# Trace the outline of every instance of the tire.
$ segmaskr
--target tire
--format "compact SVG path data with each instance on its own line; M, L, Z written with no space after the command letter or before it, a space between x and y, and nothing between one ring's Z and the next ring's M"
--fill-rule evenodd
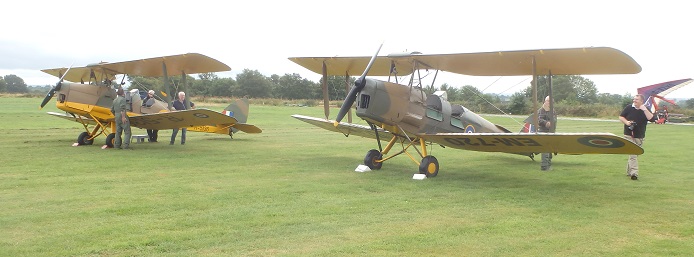
M115 139L115 133L111 133L106 137L105 144L108 146L106 147L112 148L114 147Z
M382 158L382 154L377 150L373 149L369 151L368 151L366 155L364 160L364 164L370 168L370 169L375 170L381 169L383 163L381 162L376 162L376 160L381 160Z
M420 174L425 174L427 178L428 177L433 177L437 176L439 169L439 164L437 159L433 156L427 156L422 159L422 160L420 164L419 169Z
M93 139L90 140L88 139L90 136L88 132L83 132L78 136L77 143L78 141L78 145L92 145L93 143Z

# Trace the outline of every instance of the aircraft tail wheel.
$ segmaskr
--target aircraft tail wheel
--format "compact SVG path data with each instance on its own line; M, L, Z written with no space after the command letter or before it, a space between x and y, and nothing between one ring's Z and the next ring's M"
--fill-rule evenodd
M369 151L368 151L366 155L364 160L364 164L370 168L370 169L375 170L381 169L383 163L381 162L376 162L376 160L381 160L382 158L382 154L377 150L373 149Z
M112 148L114 147L115 139L115 133L110 133L112 134L107 135L105 144L106 142L107 147Z
M78 141L77 141L79 145L92 145L93 143L93 139L90 140L88 139L90 135L89 134L88 132L82 132L78 137Z
M419 172L426 175L426 177L433 177L437 176L439 168L439 164L437 159L433 156L427 156L422 159L422 160L419 167Z

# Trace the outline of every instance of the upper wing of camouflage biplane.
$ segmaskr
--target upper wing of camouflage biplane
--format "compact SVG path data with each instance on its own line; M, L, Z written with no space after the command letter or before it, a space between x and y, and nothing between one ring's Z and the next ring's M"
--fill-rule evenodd
M585 48L549 49L471 53L439 54L409 54L382 56L376 58L374 64L367 74L369 76L386 76L391 75L390 71L396 69L399 75L406 75L412 72L414 61L418 62L418 69L435 69L459 74L477 76L502 76L533 75L533 62L535 66L536 74L545 74L566 75L615 74L635 74L641 71L640 65L630 56L619 50L607 47L588 47ZM323 63L326 64L327 75L342 76L346 73L352 75L359 74L364 71L371 57L367 56L359 57L291 57L290 60L318 74L322 74Z

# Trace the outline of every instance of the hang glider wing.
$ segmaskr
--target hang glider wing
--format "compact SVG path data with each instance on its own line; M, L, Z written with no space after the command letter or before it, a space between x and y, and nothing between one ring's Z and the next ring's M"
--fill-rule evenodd
M645 102L648 108L657 104L660 99L666 100L672 104L675 102L664 98L664 96L682 87L691 83L693 79L689 78L687 79L683 79L665 82L643 87L637 89L638 94L644 95L647 98Z
M414 62L418 62L418 69L435 69L459 74L477 76L504 76L533 75L533 59L537 74L543 74L568 75L615 74L635 74L641 72L641 67L635 60L625 53L616 49L607 47L589 47L585 48L547 49L532 50L447 54L402 54L377 57L367 76L388 76L394 67L400 76L412 73ZM322 64L326 62L327 75L344 76L346 72L353 75L361 74L366 67L371 57L367 56L359 57L291 57L290 60L318 74L322 74Z
M186 54L176 55L112 63L103 62L82 67L74 67L69 69L68 73L65 77L65 80L75 82L89 81L90 77L96 78L96 81L101 81L107 78L111 80L115 79L115 75L124 74L151 77L160 77L164 76L164 63L166 68L166 75L173 76L184 74L191 74L213 72L228 71L232 69L225 64L213 58L197 53L188 53ZM42 69L43 72L60 78L69 68Z
M544 152L568 154L629 154L638 155L643 154L644 150L630 141L610 133L540 133L536 134L514 133L440 133L436 134L423 134L417 135L427 140L445 146L459 149L489 152L520 153L540 153Z
M370 127L362 125L349 123L341 123L336 127L333 120L329 120L307 116L299 115L292 115L292 117L313 125L330 131L337 132L341 133L345 135L353 135L368 138L376 139L376 136L374 132ZM390 132L380 128L378 128L379 133L383 135L380 139L386 141L390 139L389 134L390 136Z
M156 130L167 129L182 128L198 126L224 124L236 124L237 120L234 118L224 114L207 109L194 109L181 111L154 113L130 117L131 126L146 129L158 129Z
M98 123L94 120L83 116L73 115L69 115L60 113L50 112L46 112L50 115L72 121L89 125L95 125Z

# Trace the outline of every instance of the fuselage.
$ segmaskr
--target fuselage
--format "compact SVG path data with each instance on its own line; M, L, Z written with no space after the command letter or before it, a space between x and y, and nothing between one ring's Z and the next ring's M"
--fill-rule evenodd
M365 87L359 93L356 103L356 116L392 131L396 128L409 134L425 133L429 134L438 133L503 133L509 131L490 122L461 105L451 104L443 97L436 94L428 95L419 88L394 83L371 79L367 79Z

